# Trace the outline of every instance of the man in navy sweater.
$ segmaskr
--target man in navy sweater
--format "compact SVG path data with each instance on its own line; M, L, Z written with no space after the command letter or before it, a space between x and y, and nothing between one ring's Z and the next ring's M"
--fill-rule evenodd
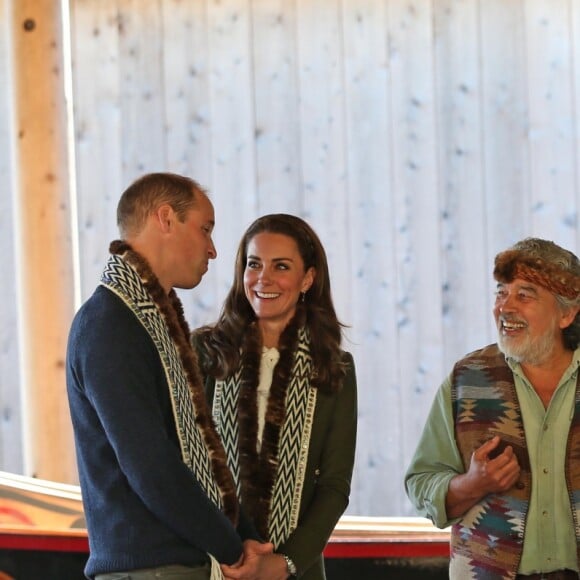
M189 343L189 330L174 288L191 289L200 282L216 252L212 239L214 209L205 192L192 179L168 173L156 173L143 176L127 188L117 206L117 221L122 239L111 243L110 256L97 289L75 316L70 332L67 353L67 387L74 432L81 489L89 537L90 554L85 570L86 576L97 580L167 578L203 580L223 577L219 563L239 566L248 580L260 579L260 556L273 550L271 544L261 544L252 526L241 516L232 478L204 396L196 356Z

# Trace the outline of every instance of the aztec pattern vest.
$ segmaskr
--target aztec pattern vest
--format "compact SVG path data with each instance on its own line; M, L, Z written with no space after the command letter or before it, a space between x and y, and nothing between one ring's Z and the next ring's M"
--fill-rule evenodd
M499 580L515 578L522 554L526 519L531 491L531 468L526 443L523 423L512 372L499 349L495 344L469 354L455 365L452 375L452 403L455 420L455 436L466 470L469 465L473 451L494 435L500 434L503 442L513 448L521 469L520 478L512 489L502 494L490 494L475 505L452 527L451 544L450 579ZM579 561L580 557L580 463L578 459L580 452L580 375L576 390L574 414L567 443L566 476L576 531Z

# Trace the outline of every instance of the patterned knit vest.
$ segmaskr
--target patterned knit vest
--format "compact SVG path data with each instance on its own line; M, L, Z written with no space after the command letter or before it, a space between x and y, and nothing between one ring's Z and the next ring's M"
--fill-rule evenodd
M459 580L495 580L515 578L522 554L526 519L531 492L531 468L526 443L523 422L512 373L497 345L491 345L468 355L455 365L452 376L452 403L455 420L455 437L467 471L473 451L496 434L501 435L502 445L511 445L517 457L521 470L518 482L506 493L488 495L472 507L452 529L451 546L450 578ZM580 529L578 522L580 503L580 404L580 375L576 390L574 415L569 434L566 461L566 477L576 531L579 561L580 557Z

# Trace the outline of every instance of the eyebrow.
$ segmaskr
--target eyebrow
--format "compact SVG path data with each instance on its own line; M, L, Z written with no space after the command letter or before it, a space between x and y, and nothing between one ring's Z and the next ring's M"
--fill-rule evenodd
M292 258L286 257L278 257L271 260L274 262L283 262L281 261L293 262ZM262 258L259 257L254 255L248 255L246 259L250 259L262 261Z
M523 290L531 292L537 295L538 293L538 287L533 285L519 285L516 290ZM496 289L503 288L507 285L506 283L498 282L497 287L496 285Z

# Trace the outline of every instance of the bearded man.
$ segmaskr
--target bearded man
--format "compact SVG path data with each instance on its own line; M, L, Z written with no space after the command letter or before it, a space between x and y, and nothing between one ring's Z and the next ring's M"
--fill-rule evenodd
M498 333L498 342L471 353L455 364L450 374L438 390L416 451L405 476L406 493L420 514L430 518L437 527L451 527L450 574L451 580L552 579L579 578L580 562L580 329L580 263L576 255L547 240L529 237L496 256L494 274L498 287L493 311Z

